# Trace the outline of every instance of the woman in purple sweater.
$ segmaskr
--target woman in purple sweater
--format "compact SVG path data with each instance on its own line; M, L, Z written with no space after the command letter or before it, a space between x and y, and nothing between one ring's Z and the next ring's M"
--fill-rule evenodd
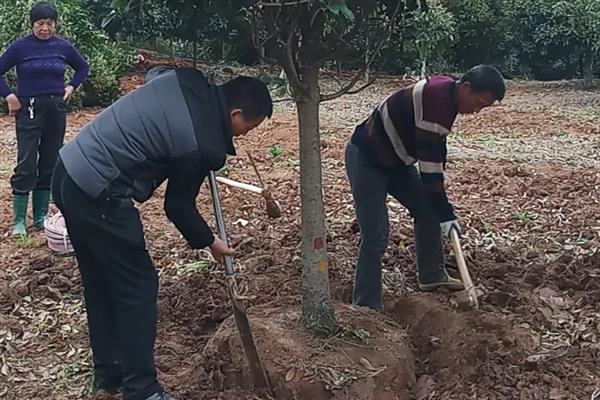
M58 151L62 145L66 126L66 105L75 90L87 77L89 69L87 62L78 52L68 40L54 36L58 17L56 8L48 2L39 2L29 11L33 33L12 43L0 58L0 95L8 102L9 116L16 116L16 129L18 153L17 162L11 181L13 197L13 235L26 235L26 218L29 195L32 191L33 224L37 228L43 228L43 222L48 210L51 176L56 160ZM13 93L3 78L4 73L16 66L17 90ZM66 87L64 78L67 64L76 72Z

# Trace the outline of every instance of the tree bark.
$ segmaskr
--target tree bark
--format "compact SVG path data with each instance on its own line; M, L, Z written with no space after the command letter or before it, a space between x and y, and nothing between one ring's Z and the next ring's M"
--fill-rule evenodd
M590 54L586 54L583 58L583 68L584 82L586 86L590 86L592 82L593 78L593 72L594 58L592 53L588 53Z
M193 43L193 68L195 69L197 66L197 37L195 37Z
M307 327L317 334L328 335L337 331L338 325L331 301L329 284L325 219L322 184L319 124L319 107L320 97L318 83L318 69L307 70L302 74L303 90L298 97L297 103L300 141L301 204L302 238L301 250L302 258L302 305L304 320Z

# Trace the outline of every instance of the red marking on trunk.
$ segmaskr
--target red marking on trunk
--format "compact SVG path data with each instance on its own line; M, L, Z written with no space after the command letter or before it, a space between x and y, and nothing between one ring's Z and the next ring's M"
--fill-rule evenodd
M314 241L314 249L316 250L320 250L323 246L323 239L321 238L316 238Z

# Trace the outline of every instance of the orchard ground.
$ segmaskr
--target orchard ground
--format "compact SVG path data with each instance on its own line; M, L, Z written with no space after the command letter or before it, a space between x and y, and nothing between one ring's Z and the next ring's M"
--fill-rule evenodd
M600 139L600 86L585 87L579 82L510 82L506 100L476 116L460 116L449 139L448 191L463 227L462 241L471 273L482 294L479 312L464 307L463 295L444 292L425 294L416 291L414 249L411 222L406 211L390 198L391 241L384 257L385 311L380 314L348 306L358 243L351 196L344 170L343 153L354 123L362 118L383 98L410 79L385 75L365 91L321 104L321 127L324 189L326 204L331 289L346 330L332 338L315 338L304 331L299 320L300 288L300 219L298 137L295 111L291 103L278 103L273 118L248 136L237 141L239 156L230 158L222 173L235 180L258 184L245 150L251 151L284 212L281 219L268 219L261 197L221 186L221 195L230 238L237 251L236 263L240 288L249 298L251 320L275 393L280 399L545 399L560 400L591 399L600 393ZM28 240L16 241L9 236L11 215L9 178L14 167L16 146L13 120L5 116L0 118L0 314L0 399L88 399L91 376L81 284L74 258L51 255L41 234L33 233ZM163 188L141 208L149 251L160 273L159 324L156 357L160 381L178 399L266 399L270 397L252 392L230 312L222 265L215 264L206 251L192 251L163 214ZM88 109L68 114L68 138L102 110ZM147 62L121 80L124 92L140 84ZM202 213L212 222L210 199L206 185L197 200ZM455 262L447 248L449 269L455 272Z

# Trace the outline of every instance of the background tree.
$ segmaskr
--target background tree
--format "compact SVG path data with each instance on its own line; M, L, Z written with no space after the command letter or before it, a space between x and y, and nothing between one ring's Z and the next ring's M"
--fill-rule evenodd
M456 29L452 44L453 61L459 70L465 70L473 66L484 62L498 65L503 63L508 56L505 44L505 39L510 33L507 28L505 14L505 0L443 0L442 4L453 17Z
M297 107L299 128L302 217L302 299L303 313L307 326L318 332L329 333L335 331L338 325L332 306L328 276L327 241L323 200L319 126L319 104L348 93L356 92L370 83L363 79L370 66L381 54L381 50L394 29L396 20L408 5L401 0L294 0L272 1L228 0L217 1L201 0L165 0L167 5L182 21L178 33L181 38L200 37L200 33L224 34L235 24L244 25L252 31L256 47L263 49L266 58L282 68L287 78L293 99ZM338 91L331 93L322 93L319 86L319 79L322 68L336 61L351 60L359 60L361 66L352 79L341 84ZM355 47L350 44L360 39L364 42L363 53L358 58ZM206 23L208 18L226 23L217 29ZM126 7L143 0L131 0L116 6ZM412 1L407 7L425 6L424 1L416 2ZM367 29L376 21L382 29ZM222 41L229 36L217 36Z
M456 24L454 15L449 12L442 4L436 2L430 4L427 10L418 9L410 12L402 19L401 29L404 31L404 37L406 41L410 37L420 62L420 69L421 77L424 78L428 72L428 63L433 58L447 65L449 60L443 60L449 53L450 46L454 40L456 31Z
M158 38L168 38L178 24L178 20L165 5L163 0L147 0L143 2L137 2L118 10L111 8L111 2L106 0L83 0L83 2L91 14L95 25L104 29L112 40L126 40L138 46L147 44L154 47Z
M575 75L579 64L586 65L587 76L591 75L598 50L598 35L597 0L577 0L573 2L544 0L448 0L431 2L430 6L421 0L161 0L115 0L114 4L122 11L153 4L159 7L168 7L178 22L170 34L190 42L217 43L221 46L220 59L225 58L240 34L251 37L253 48L268 61L282 68L298 112L300 152L302 218L302 296L303 312L307 325L318 331L332 332L337 326L329 292L326 230L323 205L319 129L319 104L345 94L356 92L369 83L368 74L369 68L385 65L390 53L397 59L404 57L396 49L417 54L423 75L431 58L433 70L443 64L448 70L448 60L454 59L461 70L478 63L493 62L509 72L532 71L535 77ZM355 68L355 77L340 83L338 90L332 93L322 93L319 83L320 75L335 64ZM435 61L432 55L446 55Z
M267 53L285 71L297 109L299 126L302 217L302 305L304 318L308 326L318 332L331 333L338 327L333 310L329 288L326 232L322 185L319 124L319 104L348 93L356 92L370 83L361 81L375 59L380 56L380 52L395 26L395 21L404 10L405 3L398 1L333 1L316 0L312 1L283 1L263 2L258 4L263 24L263 31ZM362 65L352 78L333 93L322 93L319 86L320 70L329 63L348 59L361 60ZM364 41L362 57L357 57L355 49L350 44L358 38ZM369 23L375 19L386 29L369 30Z

